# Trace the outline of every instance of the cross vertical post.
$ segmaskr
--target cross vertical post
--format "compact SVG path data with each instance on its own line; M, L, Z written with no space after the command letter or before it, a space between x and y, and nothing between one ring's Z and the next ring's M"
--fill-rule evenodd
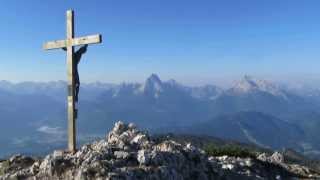
M66 25L66 39L62 40L58 40L47 42L43 45L43 49L47 50L56 49L66 48L67 52L67 77L68 85L67 89L68 89L67 101L68 123L68 149L71 153L76 151L76 120L78 116L78 111L75 106L76 105L75 100L75 70L76 66L74 56L75 52L74 51L74 46L86 45L91 44L97 44L102 42L102 36L99 34L92 35L74 38L74 14L73 10L68 10L66 14L66 20L67 18Z
M72 10L68 10L66 15L67 17L67 44L66 42L67 48L67 69L68 89L68 95L67 99L68 103L68 147L69 151L74 152L75 152L76 148L76 128L75 124L76 118L76 112L74 99L75 97L74 88L75 90L74 73L74 61L73 56L74 52L74 48L72 45L72 41L74 37L74 14Z

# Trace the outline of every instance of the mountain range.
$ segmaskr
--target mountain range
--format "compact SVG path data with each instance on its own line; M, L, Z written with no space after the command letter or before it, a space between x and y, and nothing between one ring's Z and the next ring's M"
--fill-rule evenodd
M254 78L249 76L245 76L231 87L226 89L213 85L208 85L193 87L180 84L174 80L162 81L156 74L152 74L144 83L124 83L120 84L94 83L82 84L80 90L79 117L77 121L79 142L83 143L102 136L105 132L106 127L111 128L115 121L135 122L139 126L157 133L181 133L200 134L241 141L275 149L291 148L312 157L320 157L320 137L316 137L320 127L320 91L316 89L311 92L309 88L304 91L285 87L271 82ZM42 83L38 82L31 82L13 83L6 81L0 81L0 111L2 124L0 128L0 143L4 148L0 148L0 157L17 152L36 153L64 146L66 142L66 82L62 81Z

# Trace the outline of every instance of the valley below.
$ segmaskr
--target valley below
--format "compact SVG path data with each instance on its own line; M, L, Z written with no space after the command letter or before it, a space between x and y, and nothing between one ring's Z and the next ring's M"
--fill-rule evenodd
M224 89L214 85L207 85L194 87L182 85L174 80L163 81L156 74L152 74L144 83L125 83L119 84L97 83L83 84L80 89L79 116L77 123L78 144L82 144L90 142L103 137L106 131L111 129L116 121L133 122L143 129L148 130L153 134L183 134L224 139L228 141L235 141L273 150L291 149L300 154L312 159L320 159L320 138L318 134L320 127L320 90L307 88L295 89L247 76L241 79L230 88ZM0 112L1 116L0 139L0 158L5 158L17 153L43 155L55 149L63 149L66 145L66 83L62 81L42 83L36 82L13 83L6 81L0 81Z

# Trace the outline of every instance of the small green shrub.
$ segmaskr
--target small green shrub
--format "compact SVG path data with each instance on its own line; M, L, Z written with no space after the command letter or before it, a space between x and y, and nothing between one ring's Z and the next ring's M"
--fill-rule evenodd
M256 157L254 152L249 151L248 149L242 148L237 146L229 145L218 147L216 145L212 144L209 144L204 147L205 152L210 156L222 156L224 155L238 157L245 158L247 157L254 158Z

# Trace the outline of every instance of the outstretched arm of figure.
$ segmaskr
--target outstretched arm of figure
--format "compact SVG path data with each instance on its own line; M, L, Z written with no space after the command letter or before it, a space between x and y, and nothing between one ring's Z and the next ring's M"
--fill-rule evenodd
M80 62L82 54L86 53L88 45L85 45L83 46L76 51L74 55L74 58L77 65L79 62Z
M82 54L86 53L88 45L87 44L83 46L77 51L77 53Z

